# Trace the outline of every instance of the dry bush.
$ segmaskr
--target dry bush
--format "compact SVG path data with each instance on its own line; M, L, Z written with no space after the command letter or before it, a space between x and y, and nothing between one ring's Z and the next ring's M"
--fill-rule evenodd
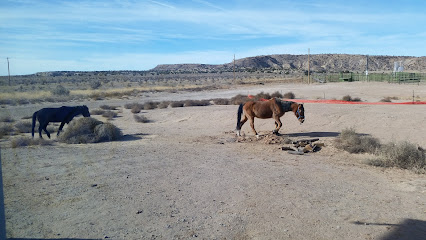
M115 117L117 117L118 114L115 112L108 110L109 111L105 111L102 115L104 117L110 120Z
M104 110L117 110L118 106L113 106L105 105L101 105L100 108Z
M16 121L10 116L8 115L5 116L1 116L0 118L0 122L9 123Z
M295 95L293 92L288 92L284 94L283 97L283 98L288 99L295 99L296 96Z
M14 130L13 129L12 125L10 124L0 124L0 138L4 138L2 137L9 135L13 135Z
M228 105L230 104L230 100L229 99L221 98L216 98L218 99L214 99L212 100L215 105Z
M264 93L263 91L259 93L255 96L256 101L257 100L262 99L270 99L271 97L271 95L267 93Z
M136 105L135 105L131 108L131 112L135 114L138 113L140 113L142 109L142 105L138 104Z
M146 110L151 110L157 108L158 104L158 102L153 102L149 101L151 102L147 102L143 105L143 109Z
M184 105L185 107L194 106L206 106L210 105L210 101L208 100L185 100Z
M375 152L380 146L380 141L377 139L370 136L363 136L355 132L355 130L350 128L351 129L344 129L339 136L335 139L335 143L337 148L342 149L351 153L375 153Z
M67 128L58 138L60 142L72 144L89 143L94 143L104 141L110 141L119 139L122 135L121 130L117 128L117 127L110 123L104 123L100 121L90 117L84 117L86 118L81 118L71 121Z
M114 141L120 139L123 135L121 131L121 130L111 123L105 123L97 125L94 129L94 132L96 136L97 142L112 141Z
M234 105L239 105L244 103L248 101L250 101L253 99L248 98L248 96L240 94L237 95L231 98L230 103Z
M145 123L151 122L150 121L150 120L144 116L140 116L135 114L136 115L133 115L136 122Z
M182 101L174 101L170 103L170 106L173 108L180 107L184 107L184 102Z
M16 123L15 124L14 126L16 130L20 133L30 133L32 130L32 122L30 121L20 121Z
M271 94L271 98L275 98L273 97L278 98L283 98L283 95L278 91L275 92Z
M99 109L94 109L90 111L90 114L93 115L101 115L105 113L105 110Z
M51 90L51 92L53 95L62 96L69 96L70 92L71 91L67 89L61 85L57 85L57 87L55 89Z
M349 95L344 95L346 96L342 97L342 100L345 101L360 102L361 100L361 99L357 97L355 98L353 98Z
M41 145L52 145L52 143L43 139L37 138L22 137L18 137L11 140L11 147L14 148L30 146Z
M398 168L414 170L418 172L426 172L426 163L425 154L424 150L420 148L415 145L408 142L402 142L400 143L389 143L382 146L378 152L378 157L369 161L370 165L385 167L398 167Z
M158 105L158 108L163 109L168 108L168 107L170 104L170 102L168 101L162 101L164 102L160 102Z

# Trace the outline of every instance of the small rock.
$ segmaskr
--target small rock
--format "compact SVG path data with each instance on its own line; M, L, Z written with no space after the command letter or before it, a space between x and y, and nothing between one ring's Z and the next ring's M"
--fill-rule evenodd
M92 184L91 187L97 187L99 185L95 184Z

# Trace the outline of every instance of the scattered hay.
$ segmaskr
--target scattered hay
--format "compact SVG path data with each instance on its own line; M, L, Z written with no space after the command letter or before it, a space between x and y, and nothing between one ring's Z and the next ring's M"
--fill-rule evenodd
M5 116L1 116L0 118L0 122L9 123L11 123L15 121L11 116L7 115Z
M118 140L122 135L121 130L111 123L104 123L100 121L90 117L80 118L70 122L69 126L67 128L59 137L59 141L62 142L72 144L91 143L95 143L105 141L109 141Z
M104 110L117 110L118 106L103 105L101 105L100 108Z
M38 138L22 137L16 137L18 138L13 138L11 141L11 147L14 148L30 146L41 145L43 146L48 145L52 145L52 143L43 139Z

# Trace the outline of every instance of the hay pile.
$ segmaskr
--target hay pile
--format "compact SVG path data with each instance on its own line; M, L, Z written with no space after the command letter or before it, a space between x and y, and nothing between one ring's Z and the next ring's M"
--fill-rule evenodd
M111 123L105 123L90 117L77 119L72 121L63 133L59 135L58 139L60 142L72 144L93 143L111 141L117 140L123 136L121 130Z

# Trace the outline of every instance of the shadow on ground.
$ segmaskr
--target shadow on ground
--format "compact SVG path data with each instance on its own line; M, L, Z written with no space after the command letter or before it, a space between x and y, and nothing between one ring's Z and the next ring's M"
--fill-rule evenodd
M358 222L353 222L354 224L363 225L389 226L389 232L383 236L377 239L384 240L426 240L426 221L413 219L405 219L400 224L377 223Z

